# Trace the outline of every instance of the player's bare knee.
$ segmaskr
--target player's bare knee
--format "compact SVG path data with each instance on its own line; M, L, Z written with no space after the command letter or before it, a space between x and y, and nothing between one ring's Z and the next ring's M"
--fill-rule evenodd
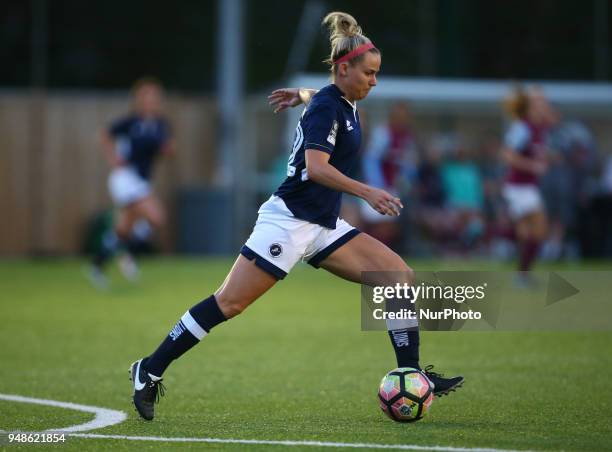
M402 280L401 282L412 283L414 280L414 272L412 268L406 264L406 263L397 253L393 253L388 259L386 265L385 265L389 272L397 273Z
M405 264L398 269L390 273L390 278L393 284L397 283L404 284L412 285L415 280L415 275L414 270L410 267Z
M219 308L227 319L234 317L240 314L245 310L249 303L241 297L231 295L220 292L215 295Z
M410 285L414 284L416 278L414 270L409 266L405 264L405 268L402 272L405 276L404 275L405 281L402 281Z
M369 275L375 280L367 282L370 284L379 285L386 285L391 286L398 283L412 285L416 279L415 276L414 270L405 263L402 258L396 255L394 257L383 262L378 267L381 269Z
M166 221L166 217L165 212L161 209L156 209L151 212L149 216L149 221L152 223L153 227L157 228L157 229L161 228L165 225Z

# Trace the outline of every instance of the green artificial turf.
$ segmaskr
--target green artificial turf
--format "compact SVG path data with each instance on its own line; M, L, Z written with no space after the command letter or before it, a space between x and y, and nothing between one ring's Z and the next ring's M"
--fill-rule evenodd
M386 332L360 331L360 287L302 265L237 318L218 327L198 346L170 367L164 378L167 389L152 423L140 420L131 406L127 367L134 360L151 352L185 310L214 291L224 278L232 260L166 258L143 261L141 282L129 284L112 271L113 287L107 293L94 290L82 275L82 260L0 261L0 392L122 410L129 414L126 422L90 433L148 436L312 441L543 450L612 450L612 332L422 332L421 362L449 374L462 373L466 379L464 387L447 397L435 400L429 416L414 424L396 424L384 416L377 405L376 390L381 377L396 365ZM89 421L92 415L70 410L0 400L0 429L32 431L64 427ZM58 450L155 450L208 448L215 450L278 450L283 446L152 442L70 437ZM492 268L488 263L446 264L433 261L413 262L414 268ZM291 450L314 450L306 446Z

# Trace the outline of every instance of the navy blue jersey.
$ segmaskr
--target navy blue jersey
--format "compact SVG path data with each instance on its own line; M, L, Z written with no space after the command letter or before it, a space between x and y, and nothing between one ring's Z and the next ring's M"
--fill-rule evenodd
M289 158L287 176L285 180L274 194L282 198L289 209L296 217L328 228L335 229L341 203L341 193L310 180L306 171L305 152L309 148L330 154L329 163L346 176L357 161L361 138L360 122L356 107L343 97L343 94L336 85L330 84L314 95L297 125L292 152Z
M131 166L146 180L150 179L152 167L155 160L164 144L166 144L170 137L170 128L168 122L162 118L145 119L136 115L131 115L120 119L111 124L109 131L110 135L116 140L119 156Z

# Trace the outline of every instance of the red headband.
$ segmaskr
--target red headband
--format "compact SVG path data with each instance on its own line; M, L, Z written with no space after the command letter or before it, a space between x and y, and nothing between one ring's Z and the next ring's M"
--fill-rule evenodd
M350 52L341 57L334 61L334 64L339 64L350 60L372 49L376 48L372 42L368 42L370 43L363 44L359 46Z

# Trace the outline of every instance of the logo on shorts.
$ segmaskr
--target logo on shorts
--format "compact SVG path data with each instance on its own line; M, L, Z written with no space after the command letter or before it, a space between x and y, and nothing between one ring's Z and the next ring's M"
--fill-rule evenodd
M276 258L280 256L282 253L282 247L280 244L276 243L273 244L269 246L269 253L272 257Z

